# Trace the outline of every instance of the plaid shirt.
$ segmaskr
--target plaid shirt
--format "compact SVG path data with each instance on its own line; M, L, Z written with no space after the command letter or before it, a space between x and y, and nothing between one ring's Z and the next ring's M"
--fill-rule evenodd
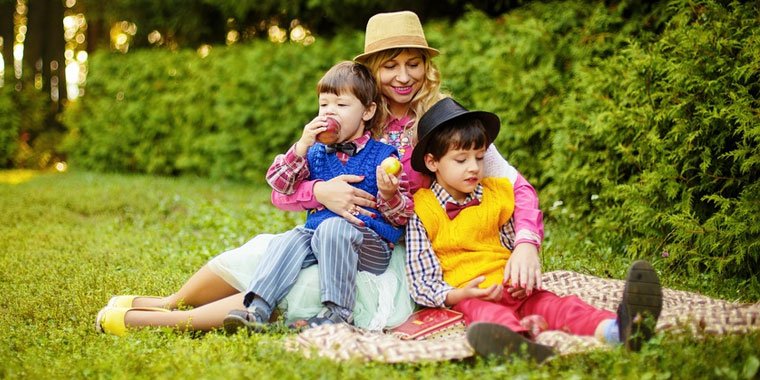
M293 194L298 184L308 179L310 174L307 158L295 154L295 143L286 153L277 156L267 172L266 180L275 191L284 194ZM385 219L395 226L404 226L413 214L413 204L408 180L406 174L402 171L399 181L399 187L395 195L388 200L384 200L378 192L376 196L377 208ZM357 147L357 153L364 148L371 137L371 132L365 132L363 135L353 141ZM337 158L345 164L350 156L342 152L336 152Z
M445 301L448 292L455 288L444 281L442 269L439 261L432 248L432 243L429 238L426 230L416 213L410 219L407 225L406 236L406 247L407 251L406 262L407 275L412 298L416 303L430 307L445 307ZM511 217L509 222L500 227L500 242L511 251L515 236ZM437 182L433 181L430 188L444 210L447 202L459 203ZM476 198L482 202L483 186L479 184L473 193L467 196L464 203Z

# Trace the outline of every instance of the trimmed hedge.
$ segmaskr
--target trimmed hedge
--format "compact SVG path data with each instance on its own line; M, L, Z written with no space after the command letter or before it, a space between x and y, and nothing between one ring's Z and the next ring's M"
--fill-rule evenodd
M137 172L166 175L186 174L243 180L260 180L276 154L295 141L303 125L311 119L317 110L316 83L323 73L339 59L350 59L361 43L360 36L355 34L347 38L319 42L307 47L291 44L276 45L260 40L244 46L214 47L206 58L202 58L194 51L141 50L127 55L100 53L92 55L86 96L70 106L64 114L64 121L72 131L64 146L74 165L94 170Z
M40 169L48 166L55 153L56 146L60 141L62 132L53 130L46 130L45 119L48 111L46 94L34 88L30 80L18 83L13 79L0 88L0 168L7 168L11 167ZM20 86L21 90L17 92L16 85Z
M20 127L20 122L18 113L14 112L15 106L15 102L12 96L13 94L10 86L5 86L0 89L0 115L4 115L0 120L0 167L7 167L10 163L14 155L18 145L17 141Z
M533 2L493 20L473 10L452 24L437 22L425 25L429 41L444 53L437 58L447 90L469 107L494 111L502 118L503 128L496 145L538 189L547 218L578 233L589 249L608 249L631 258L644 257L684 273L702 272L732 276L755 285L760 259L760 167L760 117L758 103L760 80L759 11L751 2L726 4L712 0L676 0L655 5L624 2L614 5L576 1ZM193 52L142 51L125 55L97 54L92 57L86 97L65 112L65 121L71 132L66 145L73 165L92 169L171 174L195 174L220 178L260 180L275 154L287 149L316 110L314 84L324 70L340 59L349 59L362 48L362 34L355 33L305 46L260 42L228 48L216 47L206 59Z

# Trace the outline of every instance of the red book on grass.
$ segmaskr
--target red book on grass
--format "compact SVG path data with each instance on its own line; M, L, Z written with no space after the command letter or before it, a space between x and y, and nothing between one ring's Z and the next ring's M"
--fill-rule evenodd
M422 339L463 321L463 317L462 313L446 308L424 308L414 313L402 324L390 329L390 333L404 340L411 340Z

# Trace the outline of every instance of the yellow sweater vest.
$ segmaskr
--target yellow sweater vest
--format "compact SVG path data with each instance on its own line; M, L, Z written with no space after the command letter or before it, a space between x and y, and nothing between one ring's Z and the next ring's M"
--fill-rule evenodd
M462 287L475 278L482 275L487 279L479 286L483 288L503 282L504 269L511 252L500 243L500 227L509 221L514 209L514 193L512 183L504 178L486 178L482 180L483 190L483 197L481 204L463 209L456 218L450 219L432 191L428 189L420 189L414 194L415 211L425 228L433 249L442 267L444 281L457 288Z

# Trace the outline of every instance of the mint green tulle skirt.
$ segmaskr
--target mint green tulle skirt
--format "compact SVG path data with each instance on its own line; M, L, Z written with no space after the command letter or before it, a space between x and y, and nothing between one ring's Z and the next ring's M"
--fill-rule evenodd
M389 267L382 275L375 275L361 271L357 274L357 294L354 312L355 325L370 330L377 330L398 325L405 321L414 310L414 304L409 295L405 273L405 247L399 243L393 251ZM208 268L238 290L245 291L252 279L254 269L265 255L269 242L277 235L269 234L262 234L253 238L242 246L222 253L211 259L207 264ZM293 288L278 306L285 318L286 323L309 318L317 314L321 308L319 278L316 264L301 271Z

